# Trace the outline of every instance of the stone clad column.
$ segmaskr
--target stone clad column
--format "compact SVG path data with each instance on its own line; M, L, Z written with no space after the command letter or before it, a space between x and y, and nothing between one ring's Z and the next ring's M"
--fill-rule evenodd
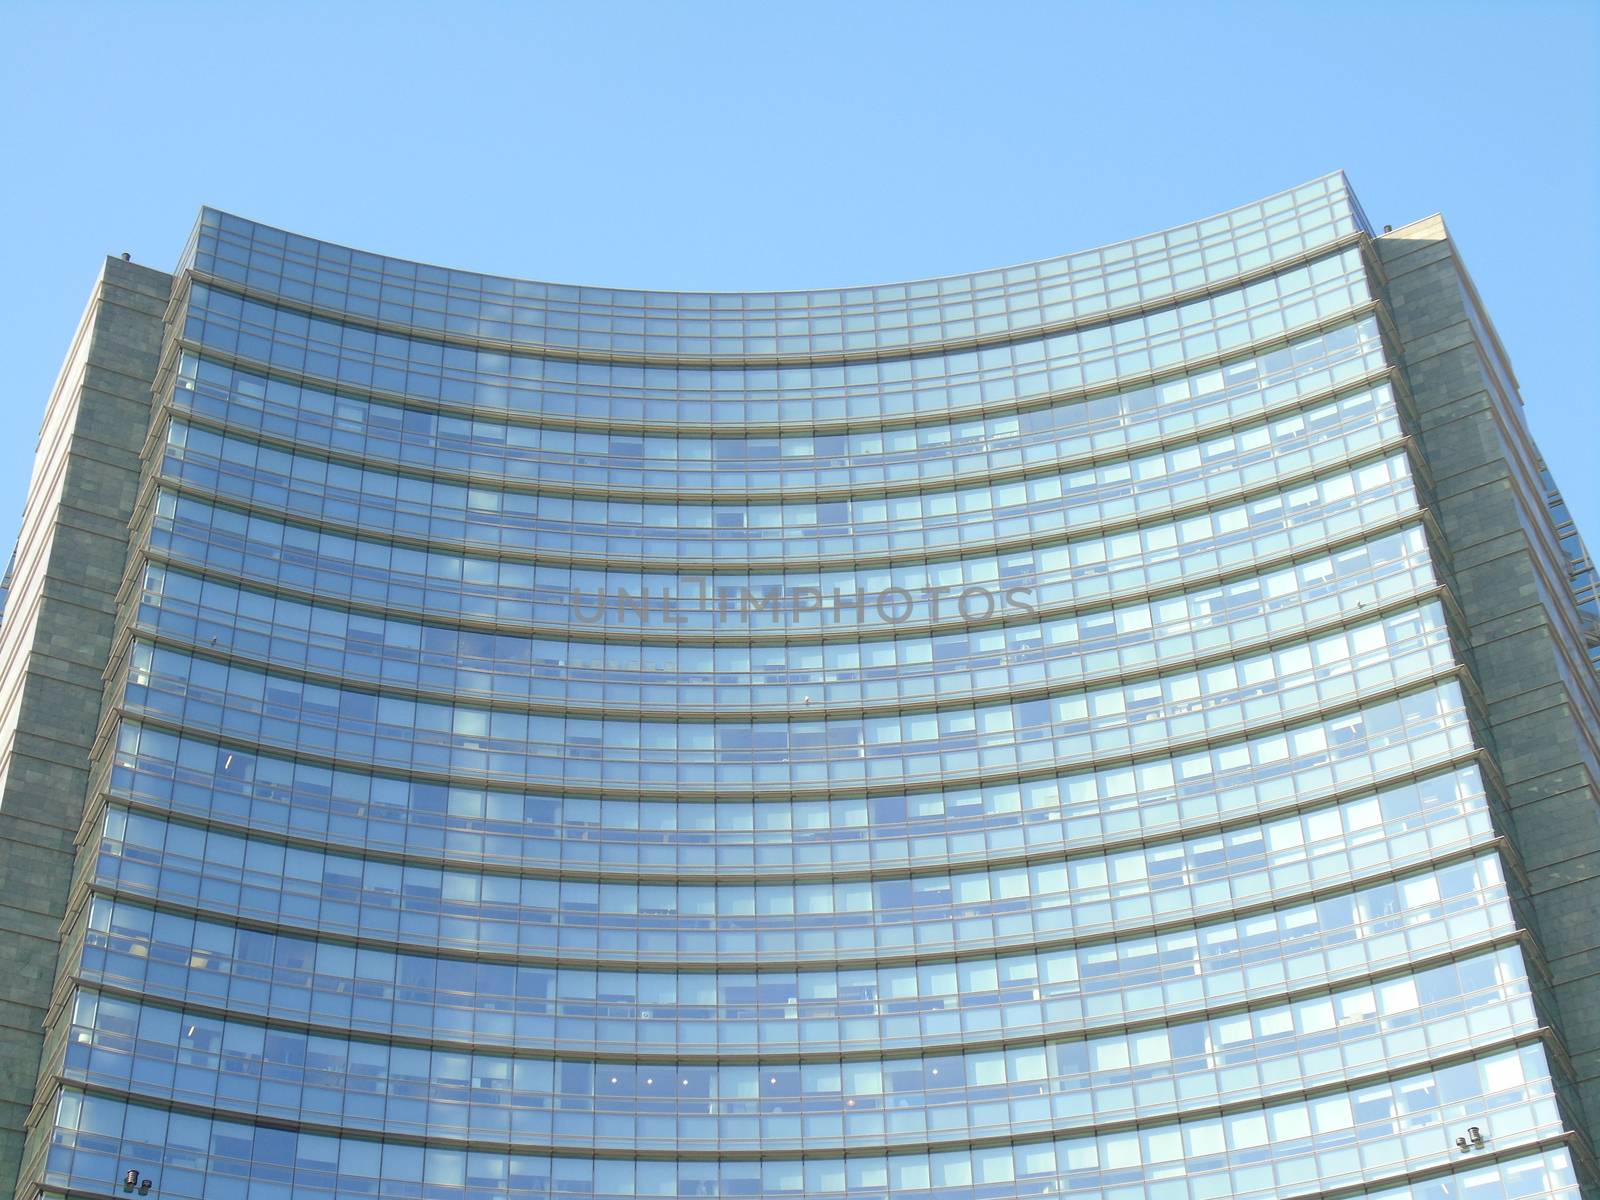
M17 549L8 572L4 618L0 625L0 1195L11 1195L22 1152L24 1120L32 1101L56 965L59 931L73 870L74 846L89 776L89 754L99 721L103 683L127 552L128 526L138 488L140 447L146 431L170 285L167 273L108 258L91 296L45 414Z
M1524 420L1515 377L1441 217L1434 216L1393 231L1374 242L1388 279L1389 304L1400 338L1418 418L1417 435L1436 484L1438 513L1452 556L1453 585L1470 627L1470 649L1514 823L1513 838L1530 878L1532 902L1566 1044L1587 1114L1592 1143L1600 1130L1600 938L1600 686L1585 654L1585 629L1569 583L1570 569L1551 520L1541 461Z

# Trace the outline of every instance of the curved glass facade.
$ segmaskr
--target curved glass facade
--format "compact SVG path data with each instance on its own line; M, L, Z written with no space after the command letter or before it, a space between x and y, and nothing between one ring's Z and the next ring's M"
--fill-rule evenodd
M132 1169L169 1198L800 1196L1577 1197L1585 1165L1567 1056L1547 1014L1550 973L1527 929L1526 894L1434 502L1371 235L1340 174L1230 213L1094 251L976 275L830 292L684 295L556 286L427 267L315 242L207 209L175 277L23 1178L50 1196L101 1194Z

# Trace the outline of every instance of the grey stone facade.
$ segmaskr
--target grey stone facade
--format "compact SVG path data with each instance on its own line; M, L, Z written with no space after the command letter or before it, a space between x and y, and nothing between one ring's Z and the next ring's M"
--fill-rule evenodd
M1512 839L1529 876L1530 898L1564 1038L1588 1120L1591 1145L1600 1140L1600 850L1600 688L1586 658L1582 625L1538 475L1539 459L1522 415L1514 375L1441 218L1434 216L1375 239L1419 422L1416 435L1436 486L1436 507L1452 563L1452 585L1469 624L1468 649L1483 696L1491 741L1513 822Z
M97 282L45 417L0 637L0 731L5 736L0 748L0 1194L11 1194L22 1152L24 1121L34 1094L46 1014L56 970L58 936L73 870L74 845L89 776L89 754L100 715L103 671L109 654L139 472L139 448L149 416L151 386L161 347L163 314L171 285L168 274L109 258Z

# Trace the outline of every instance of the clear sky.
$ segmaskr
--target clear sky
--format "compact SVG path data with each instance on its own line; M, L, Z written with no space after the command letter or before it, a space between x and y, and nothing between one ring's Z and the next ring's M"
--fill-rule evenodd
M1376 226L1444 212L1516 366L1533 428L1593 547L1600 552L1600 336L1597 332L1598 4L1585 2L1181 3L530 4L58 3L0 0L1 351L10 371L0 429L0 542L13 542L43 406L102 255L127 251L138 261L169 270L202 203L318 237L404 257L533 278L670 289L772 289L866 283L1005 265L1162 229L1344 167Z

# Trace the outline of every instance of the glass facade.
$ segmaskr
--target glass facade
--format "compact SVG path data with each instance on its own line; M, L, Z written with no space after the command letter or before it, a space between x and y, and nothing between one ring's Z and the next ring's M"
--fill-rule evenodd
M848 1197L1578 1197L1591 1162L1498 771L1372 236L1341 174L1232 212L1095 251L969 276L827 292L699 295L617 291L494 278L353 252L206 209L175 276L132 528L20 1195L108 1195L131 1170L161 1198Z

